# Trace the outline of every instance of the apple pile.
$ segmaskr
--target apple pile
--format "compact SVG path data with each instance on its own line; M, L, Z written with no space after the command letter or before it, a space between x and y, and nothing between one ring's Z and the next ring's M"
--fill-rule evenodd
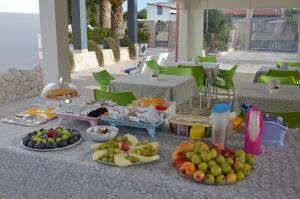
M215 185L214 184L222 185L225 184L233 184L244 179L250 174L253 165L256 161L255 157L249 154L247 154L242 150L236 151L230 148L226 148L221 150L220 146L215 144L210 147L204 142L200 141L195 143L185 141L180 143L179 147L173 152L172 157L173 165L179 172L182 176L191 178L197 182Z

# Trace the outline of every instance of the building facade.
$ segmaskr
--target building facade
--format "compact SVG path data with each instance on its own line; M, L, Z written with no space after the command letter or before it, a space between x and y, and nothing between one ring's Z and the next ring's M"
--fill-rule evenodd
M168 2L161 2L157 3L148 3L147 6L147 20L154 21L176 21L176 3Z

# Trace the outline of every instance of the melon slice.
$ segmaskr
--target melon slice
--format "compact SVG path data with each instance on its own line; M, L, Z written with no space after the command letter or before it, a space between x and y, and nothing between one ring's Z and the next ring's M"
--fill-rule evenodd
M151 162L159 159L159 155L156 155L148 157L133 153L129 153L130 156L136 157L143 163Z
M99 147L104 144L106 143L98 143L100 144L95 144L91 145L91 147L92 151L96 151L99 150Z
M127 138L130 142L132 146L136 146L138 143L138 139L133 135L129 134L125 134L124 137L128 137Z
M94 151L92 155L93 160L98 160L103 156L106 154L107 150L97 150L99 151Z
M114 156L114 160L116 165L122 167L128 166L132 164L129 160L125 158L126 156L126 154L118 154Z

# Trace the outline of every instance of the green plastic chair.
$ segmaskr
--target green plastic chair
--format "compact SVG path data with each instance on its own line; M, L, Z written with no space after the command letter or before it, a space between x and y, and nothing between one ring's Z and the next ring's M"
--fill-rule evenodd
M112 75L105 70L102 70L104 71L93 73L92 73L94 78L98 83L100 86L101 90L103 90L107 91L108 87L108 86L110 82L111 81L115 79Z
M262 75L259 79L259 83L269 84L268 83L269 81L274 80L279 80L280 82L280 84L285 85L296 85L297 83L294 77L293 76L283 77L276 77L272 76Z
M96 101L103 100L111 100L121 106L127 106L127 105L132 103L134 100L138 100L137 99L132 92L109 92L97 89L94 89L94 97Z
M216 56L199 56L195 58L199 61L198 62L202 63L203 62L216 63L217 61Z
M204 78L203 81L203 85L206 86L207 84L207 78L205 70L203 67L204 66L198 65L200 66L190 66L182 65L178 65L178 68L200 68L200 70L202 74L202 75L199 76Z
M233 90L233 94L235 94L235 92L233 80L234 75L238 67L238 65L234 65L230 70L223 70L223 72L218 74L218 79L214 81L211 85L215 88L216 88L216 96L217 94L217 88L221 89L226 90L229 98L230 99L229 91L232 90Z
M186 76L190 76L194 77L198 91L199 91L200 103L200 109L202 109L202 99L201 95L203 90L203 86L205 82L205 72L202 66L195 66L187 67L189 66L182 67L182 66L177 68L175 67L166 67L162 74L165 75L169 75ZM191 104L190 105L191 107Z
M288 67L300 67L300 62L288 62ZM276 66L282 67L283 65L283 61L277 61L276 64Z
M152 70L155 71L159 71L159 73L162 73L164 71L165 67L162 67L162 66L158 64L156 60L149 60L151 61L146 61L147 66Z
M289 71L283 71L275 70L271 69L271 71L270 69L266 75L268 76L279 77L286 77L293 76L297 82L300 80L300 74L297 70Z

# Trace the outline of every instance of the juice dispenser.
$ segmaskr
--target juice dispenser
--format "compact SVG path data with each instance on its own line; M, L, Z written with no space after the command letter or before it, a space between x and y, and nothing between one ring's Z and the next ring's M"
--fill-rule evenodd
M229 117L230 105L228 104L217 104L213 107L212 114L212 144L218 144L223 149L225 145L226 141L226 137L228 129L229 121Z

